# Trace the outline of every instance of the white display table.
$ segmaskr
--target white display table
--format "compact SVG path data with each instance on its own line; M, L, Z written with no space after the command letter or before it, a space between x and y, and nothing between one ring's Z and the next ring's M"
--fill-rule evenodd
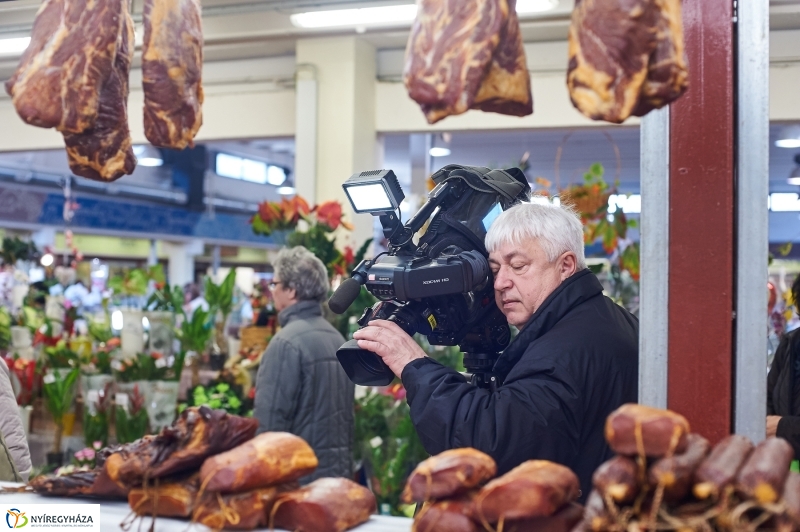
M101 531L120 530L120 524L130 512L130 508L126 502L113 502L84 498L45 497L32 493L2 493L0 497L0 504L3 508L14 503L23 504L101 504ZM411 530L412 520L407 518L373 515L368 522L352 529L353 532L407 532ZM187 532L188 521L166 518L157 518L155 532ZM211 529L196 523L189 531L205 532ZM0 487L16 487L20 484L0 482ZM141 530L147 530L150 524L150 520L146 518ZM265 528L260 530L266 531L270 529ZM280 532L279 528L274 531ZM134 530L139 528L134 526Z

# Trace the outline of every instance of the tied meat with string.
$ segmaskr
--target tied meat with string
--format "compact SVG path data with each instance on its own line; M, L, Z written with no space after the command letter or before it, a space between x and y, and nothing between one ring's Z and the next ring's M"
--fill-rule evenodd
M271 510L269 524L270 528L280 528L297 532L341 532L367 521L370 515L376 512L377 506L374 494L365 487L343 478L321 478L299 489L281 495Z
M423 502L450 497L481 486L496 475L496 464L491 457L475 449L469 448L462 448L445 451L422 462L416 467L407 480L402 496L403 502Z
M231 415L221 410L213 410L204 406L186 408L171 426L165 428L156 436L126 457L119 454L111 455L105 463L111 479L122 485L133 487L141 485L147 481L181 472L198 468L206 458L231 449L253 438L257 427L257 420Z
M204 493L196 505L192 520L215 530L250 530L268 526L270 513L279 496L289 491L298 489L299 485L295 482L262 488L241 493L223 494L216 492Z

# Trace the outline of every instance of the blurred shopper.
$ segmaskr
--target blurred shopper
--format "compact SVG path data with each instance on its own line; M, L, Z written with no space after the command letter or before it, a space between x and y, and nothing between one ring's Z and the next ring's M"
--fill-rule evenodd
M201 308L205 311L209 311L209 304L204 298L198 285L194 283L187 283L184 287L184 309L187 319L191 320L196 309Z
M329 286L326 268L320 260L305 248L299 246L280 251L275 262L275 275L270 286L281 329L271 340L262 358L257 377L254 415L259 420L259 432L272 431L286 431L300 436L312 446L319 460L319 466L315 473L300 480L305 483L321 477L339 476L348 478L352 476L352 450L354 435L354 418L353 414L354 386L341 367L335 355L337 350L345 341L341 334L323 318L321 302L327 295Z
M791 443L795 451L795 457L800 459L800 329L796 329L784 335L777 349L768 377L767 402L767 436L777 436L785 439ZM791 290L793 301L800 315L800 275L794 280Z
M32 467L28 443L19 413L16 398L10 380L9 371L5 362L0 358L0 436L0 481L27 481Z

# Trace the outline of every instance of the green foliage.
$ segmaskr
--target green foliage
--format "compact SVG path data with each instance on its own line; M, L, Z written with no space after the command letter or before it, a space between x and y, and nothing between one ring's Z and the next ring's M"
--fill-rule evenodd
M207 276L205 280L205 292L204 296L210 307L220 311L225 319L229 315L232 309L236 274L236 269L231 269L221 284L217 285ZM216 312L211 313L216 315Z
M109 279L108 286L116 294L124 296L141 296L146 295L148 283L148 273L141 269L135 268L127 271L122 275L115 276Z
M44 365L49 368L77 368L79 365L79 359L78 354L71 350L67 345L66 341L61 340L54 346L44 348Z
M208 386L199 385L194 388L188 401L179 405L179 412L190 406L200 406L205 405L213 409L221 409L231 414L238 415L242 415L246 410L247 405L241 394L241 388L224 382Z
M24 261L33 260L39 252L34 243L24 241L17 237L4 237L2 243L2 249L0 253L4 264L12 266L19 260Z
M43 391L46 407L58 425L62 424L64 415L71 409L75 393L75 389L80 372L78 368L74 368L69 370L62 368L55 368L44 378Z
M30 306L23 306L17 317L17 324L26 327L34 334L45 322L44 314L40 311Z
M379 505L388 505L391 515L406 515L399 499L403 488L409 474L418 463L428 457L417 435L410 418L409 408L405 400L397 400L391 395L370 391L366 396L356 402L355 412L356 458L364 461Z
M88 326L88 334L96 343L106 343L112 339L114 335L110 323L110 321L106 314L106 318L102 320L93 319L91 316L87 316Z
M207 311L201 308L197 308L194 312L191 318L184 320L178 332L178 337L180 341L182 351L193 351L201 353L205 350L214 332L213 323L214 322L211 310Z
M5 307L0 307L0 350L6 351L11 346L11 332L12 318L7 308Z
M170 380L168 379L172 374L172 369L158 360L165 360L159 356L152 356L146 353L139 353L134 357L123 360L113 364L115 379L119 382L127 383L141 381Z
M183 308L184 294L182 288L176 285L171 287L169 284L165 284L160 288L156 288L149 298L146 304L146 309L154 311L169 311L184 314Z
M336 260L340 254L336 248L334 239L329 239L327 235L331 234L331 229L321 224L314 224L306 232L295 231L288 235L287 240L288 247L301 246L306 248L315 255L327 266Z

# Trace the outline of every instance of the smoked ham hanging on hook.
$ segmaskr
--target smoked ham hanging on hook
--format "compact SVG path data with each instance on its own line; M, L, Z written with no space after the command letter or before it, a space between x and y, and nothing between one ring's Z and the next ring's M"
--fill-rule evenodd
M196 0L144 0L144 36L142 56L142 74L144 94L144 128L146 138L155 146L179 149L194 145L193 140L202 123L203 90L201 85L202 63L202 46L203 42L200 3Z

